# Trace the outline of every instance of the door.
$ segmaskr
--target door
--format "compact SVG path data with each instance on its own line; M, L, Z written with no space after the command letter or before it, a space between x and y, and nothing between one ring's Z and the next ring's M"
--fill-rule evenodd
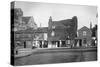
M80 48L82 45L82 40L80 38L79 43Z
M26 48L26 42L24 40L24 48Z
M83 46L87 46L87 39L85 37L83 40Z

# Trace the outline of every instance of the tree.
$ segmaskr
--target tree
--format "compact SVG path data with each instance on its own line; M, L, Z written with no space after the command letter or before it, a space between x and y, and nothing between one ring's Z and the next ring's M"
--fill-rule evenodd
M23 16L23 11L19 8L15 8L14 11L14 19L19 20L19 18Z
M97 23L92 29L92 37L96 37L97 33L96 34L97 28Z

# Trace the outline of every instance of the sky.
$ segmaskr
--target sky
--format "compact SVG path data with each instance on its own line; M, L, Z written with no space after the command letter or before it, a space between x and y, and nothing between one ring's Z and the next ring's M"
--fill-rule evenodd
M42 27L47 27L48 25L49 17L51 16L53 21L57 21L66 19L70 19L74 16L77 16L78 18L78 29L79 29L84 26L86 26L90 28L90 21L92 24L92 28L96 23L97 25L97 21L98 21L96 16L97 12L97 7L95 6L78 5L61 4L47 3L32 2L26 2L20 1L16 1L15 4L15 8L21 8L23 12L23 16L33 16L35 22L38 26L38 28L41 24Z

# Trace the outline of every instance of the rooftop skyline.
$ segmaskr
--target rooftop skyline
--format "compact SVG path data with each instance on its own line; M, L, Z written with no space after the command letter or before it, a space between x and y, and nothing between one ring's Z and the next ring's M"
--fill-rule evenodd
M21 8L23 12L23 15L26 16L33 16L35 22L38 26L38 28L41 24L42 27L47 27L48 25L49 17L51 16L53 21L57 21L65 19L70 19L74 16L77 16L78 20L78 29L79 29L84 26L90 27L90 23L91 21L93 27L96 23L97 25L97 16L96 18L97 11L97 7L95 6L90 6L76 5L59 4L47 3L30 2L26 2L16 1L15 4L15 8Z

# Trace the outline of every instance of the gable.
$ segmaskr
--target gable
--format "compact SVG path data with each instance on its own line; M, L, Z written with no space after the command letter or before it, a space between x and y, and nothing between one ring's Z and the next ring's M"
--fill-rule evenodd
M90 31L88 32L92 31L87 27L85 26L80 29L77 31Z
M83 27L82 28L78 30L78 38L82 38L87 37L85 38L91 37L92 32L91 31L88 27L85 26Z
M28 23L31 17L22 17L22 21L26 23L24 24L28 24Z

